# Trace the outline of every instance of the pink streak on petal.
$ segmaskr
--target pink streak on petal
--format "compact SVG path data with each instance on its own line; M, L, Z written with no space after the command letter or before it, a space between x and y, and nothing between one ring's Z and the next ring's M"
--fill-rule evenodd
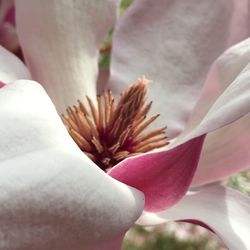
M188 219L184 220L178 220L181 222L185 222L200 226L207 229L208 230L214 233L215 233L214 230L213 230L206 224L201 221L191 219Z
M4 19L5 22L8 22L14 26L15 26L15 8L14 3L9 9L6 14L6 15Z
M114 178L128 185L136 188L143 192L145 196L145 211L161 211L173 205L181 199L185 194L190 184L198 163L202 146L205 137L204 135L189 141L170 150L156 153L147 154L137 157L127 159L113 168L108 174Z
M6 84L0 81L0 88L4 87Z

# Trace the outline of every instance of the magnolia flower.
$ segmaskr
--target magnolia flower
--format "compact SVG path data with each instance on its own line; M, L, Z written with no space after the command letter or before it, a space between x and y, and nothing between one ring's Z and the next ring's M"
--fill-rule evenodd
M0 98L0 129L1 205L0 248L5 250L12 249L57 249L64 250L119 249L125 232L136 222L142 225L154 225L171 220L186 220L204 225L219 235L230 249L247 249L250 244L248 235L249 199L236 191L214 184L187 193L190 186L207 184L225 177L247 167L249 163L249 154L245 146L249 138L248 130L250 103L250 73L249 62L250 41L246 40L226 50L231 45L242 40L247 36L248 21L246 10L246 1L235 2L226 0L206 1L195 0L187 1L163 1L137 0L117 23L114 33L110 77L108 83L98 87L103 90L107 86L117 95L129 84L143 74L154 81L149 84L149 99L153 100L152 113L162 113L155 126L168 126L167 132L170 142L163 150L125 159L115 166L106 174L80 150L68 133L59 115L86 95L95 101L97 89L96 82L98 67L98 51L105 36L116 20L117 4L116 0L100 1L31 1L16 1L17 29L27 67L11 53L1 47ZM37 82L43 84L44 90Z

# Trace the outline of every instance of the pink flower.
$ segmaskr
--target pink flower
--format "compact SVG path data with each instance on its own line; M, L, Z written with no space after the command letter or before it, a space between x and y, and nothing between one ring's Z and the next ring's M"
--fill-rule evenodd
M16 2L18 34L28 68L11 53L2 48L0 52L1 64L0 81L7 84L0 89L0 161L1 207L0 246L4 249L37 249L75 250L90 249L119 249L124 233L136 222L142 225L157 224L172 220L190 220L204 223L220 236L230 249L247 249L250 244L248 228L248 219L250 211L249 199L236 191L215 184L203 187L196 192L186 193L191 185L206 184L223 178L247 167L250 159L246 146L249 138L250 82L249 58L250 40L246 40L226 50L231 45L247 37L248 17L244 12L247 1L201 1L195 0L187 1L137 0L117 23L114 34L110 79L107 84L117 95L127 85L143 74L154 81L150 85L150 97L154 102L154 113L161 113L160 123L168 126L168 132L171 142L164 150L126 159L111 169L107 175L82 153L70 137L47 94L39 84L29 79L29 74L43 85L59 112L64 112L67 107L86 95L95 98L97 89L98 52L103 39L115 22L117 4L115 0L101 1L32 1L24 0Z

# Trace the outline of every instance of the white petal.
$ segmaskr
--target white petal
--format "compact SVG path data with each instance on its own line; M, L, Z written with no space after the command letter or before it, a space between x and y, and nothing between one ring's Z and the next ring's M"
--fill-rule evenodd
M146 213L139 219L138 223L144 225L153 225L173 220L195 220L203 222L211 228L224 242L230 250L248 250L250 245L249 231L250 213L250 199L238 192L232 189L222 187L222 186L213 185L206 187L183 198L178 204L166 211L155 214Z
M143 208L144 202L143 194L135 189L129 187L111 178L103 172L79 150L68 134L56 112L55 108L40 85L31 81L17 81L0 89L0 131L1 135L0 148L0 185L1 189L0 200L1 205L0 212L0 248L6 250L24 250L31 249L42 250L47 249L64 250L75 249L73 250L89 249L96 244L100 244L121 237L139 216Z
M230 31L230 27L231 15L233 11L233 5L231 1L220 0L213 1L199 0L181 1L183 0L169 1L164 1L160 0L154 1L148 0L142 1L138 0L129 8L115 29L113 40L113 54L111 60L111 76L109 87L117 94L121 93L125 86L133 82L139 77L144 75L149 79L154 81L149 85L149 98L155 102L152 108L152 113L161 113L161 117L156 121L155 125L161 124L160 126L167 124L168 128L168 137L172 138L183 130L190 114L198 98L207 73L211 64L225 48Z
M116 13L116 0L110 0L106 1L98 0L91 1L83 0L68 0L54 1L46 0L34 1L25 0L21 1L16 1L17 25L18 33L23 52L33 78L38 81L43 85L55 104L59 112L65 112L66 108L70 105L76 104L77 99L82 99L87 95L92 98L96 96L96 82L98 67L98 62L99 48L105 36L115 21Z

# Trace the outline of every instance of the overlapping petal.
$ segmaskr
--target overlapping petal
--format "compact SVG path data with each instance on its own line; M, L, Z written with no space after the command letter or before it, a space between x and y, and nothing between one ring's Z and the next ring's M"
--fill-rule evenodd
M162 1L138 0L130 7L120 21L115 29L113 40L113 51L111 63L111 76L109 87L118 94L124 89L126 85L134 81L140 75L145 75L154 81L149 86L149 98L155 101L152 110L153 114L162 111L161 116L155 124L168 124L168 136L172 138L182 131L197 100L205 79L207 73L211 64L225 49L235 29L231 30L232 22L232 16L239 16L232 1L227 1L223 0L217 1L200 1L196 0L188 1L174 0Z
M205 142L201 158L193 183L196 185L218 180L239 171L249 167L250 160L250 156L248 148L249 136L250 115L249 114L244 117L222 129L219 130L208 135ZM215 63L207 82L204 90L199 102L198 102L190 124L195 124L207 110L216 97L233 81L237 79L243 69L242 75L249 71L250 53L250 40L248 39L227 50ZM248 95L248 91L247 87L244 94ZM237 96L233 96L233 99L237 99Z
M106 34L114 23L116 16L117 0L112 0L104 1L100 0L90 1L74 0L56 1L45 0L37 1L30 1L16 1L17 25L18 33L26 61L33 78L43 85L60 113L65 111L67 107L76 104L77 99L85 98L85 94L92 98L96 96L96 80L97 76L99 48Z
M199 191L189 194L182 199L178 204L166 211L158 213L144 213L139 220L137 224L144 225L154 225L166 222L172 220L196 220L206 224L220 237L229 249L237 249L248 250L250 245L249 232L249 223L250 209L249 205L250 199L237 191L229 188L225 188L221 186L211 185L212 186L205 187Z
M76 249L89 249L104 244L108 245L108 241L114 242L116 238L120 238L139 216L143 208L144 202L143 194L137 190L129 187L111 178L103 172L81 152L72 140L63 125L52 103L40 85L31 81L20 80L9 84L0 89L0 131L1 135L0 148L0 181L1 191L0 198L1 202L0 215L1 226L0 231L0 241L1 249L9 250L16 249L21 250L34 249L38 250L51 249Z
M3 190L0 199L3 206L0 210L1 229L3 237L0 241L6 249L75 249L118 249L123 235L141 213L144 203L142 193L126 185L137 188L146 195L145 211L160 211L172 206L185 195L196 169L205 135L225 126L249 113L250 101L250 68L248 64L241 73L218 99L201 122L190 132L186 136L177 138L165 151L147 154L125 160L112 169L109 174L119 181L114 180L102 172L86 157L80 151L70 138L50 102L40 87L36 83L20 81L0 89L0 130L2 134L0 145L0 184ZM150 98L155 100L153 112L164 109L163 115L159 122L167 123L169 130L168 135L172 138L183 130L200 93L204 79L211 64L228 45L244 37L246 26L239 31L236 24L246 24L246 16L238 15L244 10L243 5L232 1L221 0L217 1L161 1L137 0L121 20L114 34L114 38L110 86L114 92L120 93L123 87L139 76L145 74L154 81L150 86ZM42 82L60 112L86 94L93 98L96 93L96 83L98 52L101 42L115 20L116 8L116 0L102 1L25 1L17 2L18 29L27 62L33 78ZM212 187L183 199L180 204L171 208L169 213L147 214L149 218L156 217L159 223L180 214L180 219L194 219L209 223L212 217L206 216L210 203L194 217L180 210L185 207L192 211L195 205L200 206L205 199L216 201L224 198L225 203L218 205L217 216L226 211L230 216L234 216L239 210L245 217L250 214L246 199L220 187ZM227 231L217 223L208 224L231 246L246 247L246 224L226 217L228 225ZM3 82L15 80L19 75L12 76L8 66L14 62L10 61L0 78ZM243 240L238 239L235 230L242 230ZM232 198L239 198L241 202L238 206ZM237 239L233 241L225 235L225 232ZM217 170L217 177L221 177L223 170ZM12 58L4 50L4 58ZM231 147L228 152L234 151L236 147ZM21 68L19 63L16 72Z
M141 156L127 159L122 162L111 169L109 175L118 180L126 184L136 188L144 193L145 197L145 211L161 211L177 203L185 194L189 187L198 163L201 150L204 139L204 136L201 136L178 146L168 151L145 154Z
M250 67L249 64L216 101L201 122L189 133L186 136L175 139L166 150L162 152L147 154L142 156L129 159L124 161L113 169L110 173L113 177L127 184L135 187L144 192L146 196L146 204L145 209L149 211L161 210L174 204L184 195L187 190L199 159L199 155L203 141L202 136L221 128L235 121L249 113L250 109ZM204 171L204 176L213 174ZM247 150L243 149L243 153L248 155ZM223 168L216 170L218 175ZM216 164L217 168L219 163Z

